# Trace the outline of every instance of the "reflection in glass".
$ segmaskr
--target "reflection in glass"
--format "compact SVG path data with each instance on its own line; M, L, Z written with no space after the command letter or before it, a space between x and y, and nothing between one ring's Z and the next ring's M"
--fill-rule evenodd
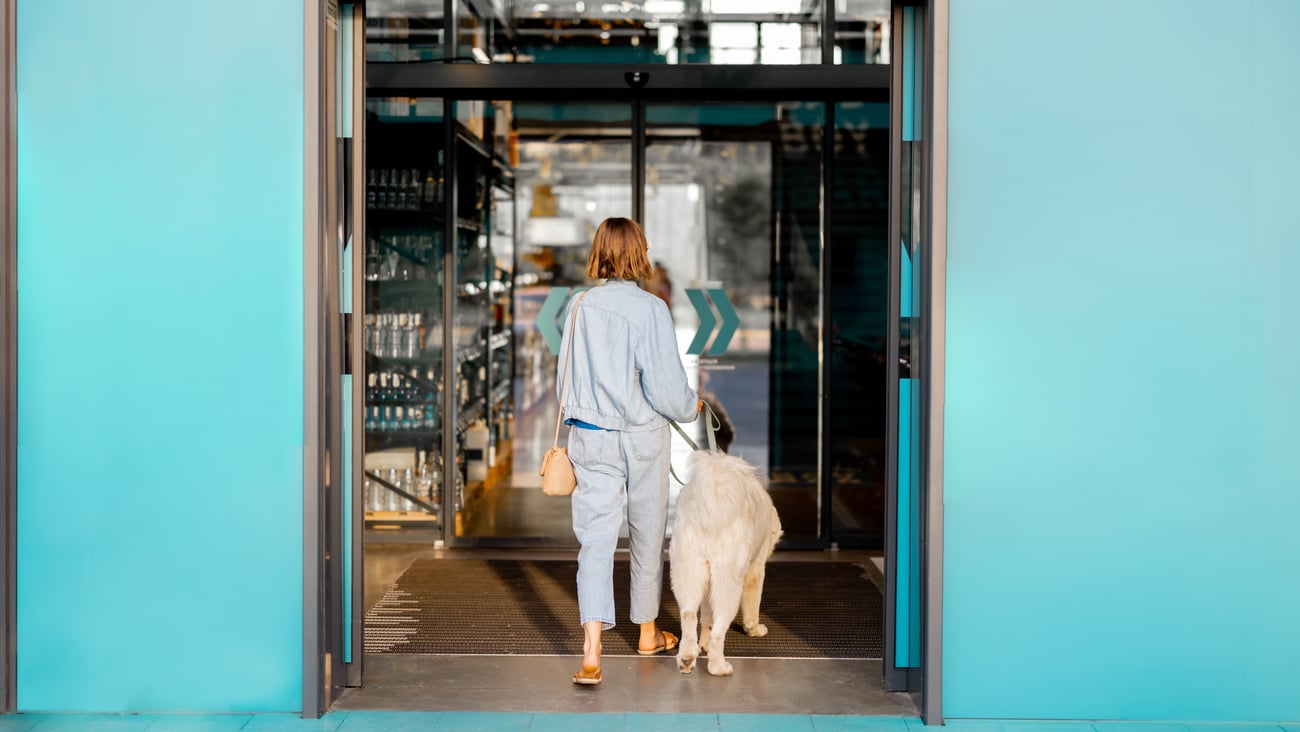
M818 357L821 322L819 305L821 142L824 108L817 103L647 105L646 227L653 262L661 266L684 360L703 391L726 413L732 450L769 472L771 491L789 539L812 539L818 536ZM735 329L723 343L723 327L734 309ZM676 446L674 461L685 464L684 446ZM718 324L701 334L705 314Z
M888 341L888 176L889 170L888 103L837 103L835 119L835 164L833 174L832 229L829 233L832 332L829 430L831 465L832 530L839 541L856 534L858 543L878 544L883 539L887 482L886 446L887 408L886 356Z
M515 0L489 4L458 1L454 54L447 40L452 36L444 31L444 0L373 0L367 4L367 60L374 62L449 61L464 63L733 64L815 64L821 61L822 15L821 0L625 0L617 3L600 0ZM867 36L875 33L873 9L878 0L855 0L848 23L840 23L837 35L850 58L863 57L858 63L875 58L857 50Z
M836 29L834 40L834 64L888 64L890 44L890 0L835 0Z

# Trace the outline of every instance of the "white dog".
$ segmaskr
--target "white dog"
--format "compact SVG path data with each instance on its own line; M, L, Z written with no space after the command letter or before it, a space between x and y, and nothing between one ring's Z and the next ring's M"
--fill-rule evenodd
M692 477L678 498L674 531L670 547L671 585L681 611L682 637L677 657L679 669L684 675L691 672L701 649L708 651L708 673L719 676L731 675L733 667L724 657L724 637L739 608L742 614L743 628L749 636L764 636L768 629L757 621L766 563L783 531L776 510L754 468L740 458L697 450L692 457ZM697 621L703 621L703 634L697 635Z

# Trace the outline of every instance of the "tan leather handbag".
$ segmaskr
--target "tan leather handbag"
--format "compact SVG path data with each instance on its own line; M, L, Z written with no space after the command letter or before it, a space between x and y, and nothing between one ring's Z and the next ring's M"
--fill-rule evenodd
M545 453L540 472L544 494L550 496L569 496L576 488L576 476L566 448L558 447L558 439L563 417L562 401L567 388L567 383L572 357L573 342L576 336L576 322L579 302L585 294L585 291L574 300L572 319L569 326L570 334L560 392L561 403L557 415L557 422L553 446Z

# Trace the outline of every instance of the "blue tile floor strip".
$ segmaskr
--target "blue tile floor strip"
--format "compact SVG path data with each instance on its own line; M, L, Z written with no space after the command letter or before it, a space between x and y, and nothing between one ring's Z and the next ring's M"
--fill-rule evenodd
M352 712L331 712L320 719L304 720L292 714L196 715L164 714L136 715L76 714L22 714L0 715L0 732L223 732L229 730L315 732L563 732L863 732L917 732L928 728L916 717L737 714L549 714L454 712ZM1137 722L1103 722L996 720L948 720L947 726L933 729L944 732L1300 732L1300 723Z

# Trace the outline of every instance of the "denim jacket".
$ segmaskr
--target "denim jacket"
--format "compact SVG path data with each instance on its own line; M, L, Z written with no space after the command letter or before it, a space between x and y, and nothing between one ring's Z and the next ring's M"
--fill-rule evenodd
M665 417L681 422L692 422L697 414L697 393L689 387L679 355L673 324L666 303L629 281L612 280L587 292L578 305L576 328L572 328L572 303L566 313L556 383L564 420L578 420L601 428L632 432L656 429L667 424ZM560 393L572 329L576 331L566 393Z

